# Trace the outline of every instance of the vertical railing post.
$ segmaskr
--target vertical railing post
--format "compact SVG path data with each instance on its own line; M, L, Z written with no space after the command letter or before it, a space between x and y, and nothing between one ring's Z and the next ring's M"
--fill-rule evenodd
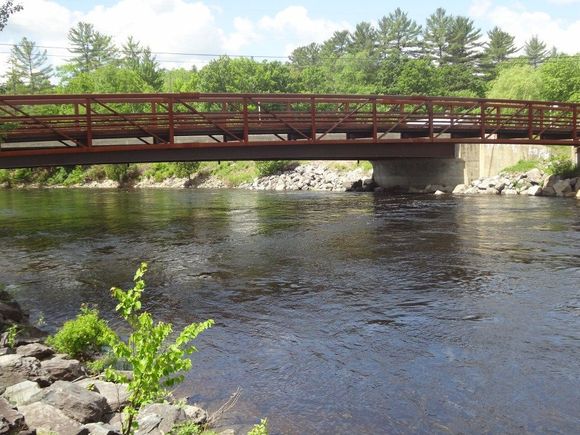
M91 103L89 98L87 98L86 101L86 122L87 126L86 139L86 146L91 148L93 139L92 118L92 112Z
M373 137L373 141L376 143L378 140L378 135L377 114L377 101L376 97L373 97L372 102L372 129L373 129L372 133Z
M434 141L434 120L433 103L430 99L427 102L428 115L429 129L429 139L430 141Z
M316 108L315 97L311 97L311 138L312 142L316 142L317 131L316 120Z
M486 121L485 102L481 100L480 107L480 136L482 140L484 140L486 136Z
M169 142L170 144L174 144L174 135L175 131L174 120L174 103L173 96L169 96L168 104L168 108L169 138Z
M573 142L577 142L578 140L578 105L574 103L573 107L572 126L572 138Z
M248 98L244 96L243 101L243 142L246 144L250 143L249 142L249 126L248 105Z
M528 111L528 138L531 142L533 139L533 107L532 103L527 103Z

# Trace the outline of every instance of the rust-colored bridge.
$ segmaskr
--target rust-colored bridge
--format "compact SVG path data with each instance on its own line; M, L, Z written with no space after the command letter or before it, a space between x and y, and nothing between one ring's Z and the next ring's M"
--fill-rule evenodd
M322 159L381 159L395 157L453 157L454 143L538 144L580 146L578 127L579 105L570 103L427 97L279 94L192 94L131 94L0 96L0 168L78 164L197 160Z

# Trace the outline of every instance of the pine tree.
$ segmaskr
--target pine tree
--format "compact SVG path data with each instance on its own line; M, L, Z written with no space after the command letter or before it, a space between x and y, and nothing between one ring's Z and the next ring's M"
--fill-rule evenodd
M546 45L543 41L539 40L538 36L534 35L525 43L524 47L524 51L530 65L536 68L545 61L548 56L548 50L546 49Z
M448 63L453 64L458 64L476 66L481 56L479 50L482 44L479 41L481 37L481 30L475 28L472 20L466 17L458 16L452 19L451 24L449 28L447 54L445 58Z
M323 43L321 49L322 54L326 57L335 56L339 57L347 53L352 43L352 37L348 29L343 31L336 31L331 38L330 38Z
M94 29L93 25L83 22L79 22L76 27L69 29L68 37L71 47L68 51L77 56L70 59L70 63L74 72L87 72L92 71L100 67L114 62L117 54L117 50L112 42L112 37L102 34Z
M19 43L14 45L11 51L11 55L10 64L13 65L14 71L11 73L19 76L21 82L26 86L26 90L32 93L42 91L50 87L50 78L52 74L52 66L46 65L47 61L47 57L46 50L40 51L35 43L24 37ZM12 78L15 80L16 76Z
M433 14L428 17L423 36L424 53L431 59L435 61L438 65L445 63L445 59L449 46L449 38L451 26L453 22L453 17L448 15L444 8L438 8Z
M484 48L484 57L486 62L492 65L496 65L507 60L512 55L518 51L518 48L514 45L515 37L506 32L502 31L498 26L487 32L489 39Z
M355 30L351 35L352 44L350 46L350 51L353 53L366 52L370 54L375 53L377 46L377 33L371 23L363 21L356 25Z
M15 64L14 59L9 58L8 63L9 67L7 71L4 76L5 81L2 86L2 93L17 94L26 93L26 87L23 81L21 73Z
M126 43L122 47L121 52L122 56L122 62L127 66L132 69L137 69L140 63L141 58L143 54L143 48L138 41L135 41L133 37L129 36Z
M394 52L414 56L418 55L420 51L420 42L419 37L423 28L414 21L408 18L407 13L403 12L399 7L393 12L379 20L379 42L383 56Z

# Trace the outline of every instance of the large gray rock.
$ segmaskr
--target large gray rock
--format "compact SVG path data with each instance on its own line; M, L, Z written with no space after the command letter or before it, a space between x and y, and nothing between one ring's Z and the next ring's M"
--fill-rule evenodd
M4 391L5 388L24 381L28 379L33 379L41 374L41 364L38 359L30 357L25 357L15 354L6 355L0 356L0 391Z
M30 357L34 357L40 360L46 359L54 354L54 351L49 347L43 344L39 343L32 343L20 346L16 349L16 353L23 356Z
M57 357L47 360L41 362L41 367L44 373L45 373L53 380L61 380L72 381L85 375L84 369L78 360L70 359L65 359L57 356Z
M188 421L192 422L192 423L201 425L206 423L208 419L208 412L203 409L199 407L192 405L187 405L182 408L186 415Z
M116 412L121 410L128 404L129 392L126 384L119 384L91 379L83 379L76 384L90 390L96 392L105 397L111 411Z
M188 420L184 410L175 406L167 404L150 404L141 409L137 419L139 427L136 433L138 435L152 434L153 435L162 435L168 433L175 425Z
M84 423L96 422L100 420L106 412L110 412L106 399L98 393L89 391L81 386L76 384L63 381L57 381L52 385L42 390L35 396L32 399L52 406L60 410L69 417L79 422Z
M41 390L37 382L28 381L28 380L17 384L7 387L5 392L3 393L2 397L9 401L12 404L18 406L30 404L34 401L32 398L41 391Z
M85 428L82 428L79 423L66 415L59 409L46 403L37 402L19 408L19 411L24 415L26 424L31 428L35 428L38 433L44 434L75 435L88 435L89 431Z
M525 192L526 195L531 196L541 196L542 194L542 189L539 185L535 185L531 187Z
M552 186L556 192L557 196L565 196L565 194L572 191L572 189L569 180L562 180L558 181Z
M534 184L539 184L542 182L543 176L542 172L537 168L535 168L525 173L526 177L526 178L532 182Z
M542 195L545 196L556 196L556 192L553 187L549 186L544 188L543 187L543 191Z
M13 407L10 403L4 399L0 398L0 434L15 434L26 428L26 426L23 415L15 409Z
M549 187L553 187L555 183L559 181L560 178L558 176L554 175L549 175L549 176L545 178L544 183L542 187L544 188Z
M468 188L468 186L464 184L458 184L454 189L452 193L458 195L460 195L465 194L465 193Z
M84 429L87 429L91 435L120 435L121 433L117 428L109 424L100 422L96 423L89 423L81 427Z

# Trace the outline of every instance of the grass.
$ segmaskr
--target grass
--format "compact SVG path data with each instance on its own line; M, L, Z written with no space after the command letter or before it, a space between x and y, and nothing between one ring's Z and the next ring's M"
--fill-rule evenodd
M541 168L542 164L541 160L537 160L520 160L515 164L511 166L504 168L499 172L508 173L514 173L527 172L535 168Z
M230 161L224 162L206 162L201 164L200 168L200 172L214 176L224 182L227 187L234 187L246 183L252 182L259 175L258 170L254 161L238 161L236 162Z

